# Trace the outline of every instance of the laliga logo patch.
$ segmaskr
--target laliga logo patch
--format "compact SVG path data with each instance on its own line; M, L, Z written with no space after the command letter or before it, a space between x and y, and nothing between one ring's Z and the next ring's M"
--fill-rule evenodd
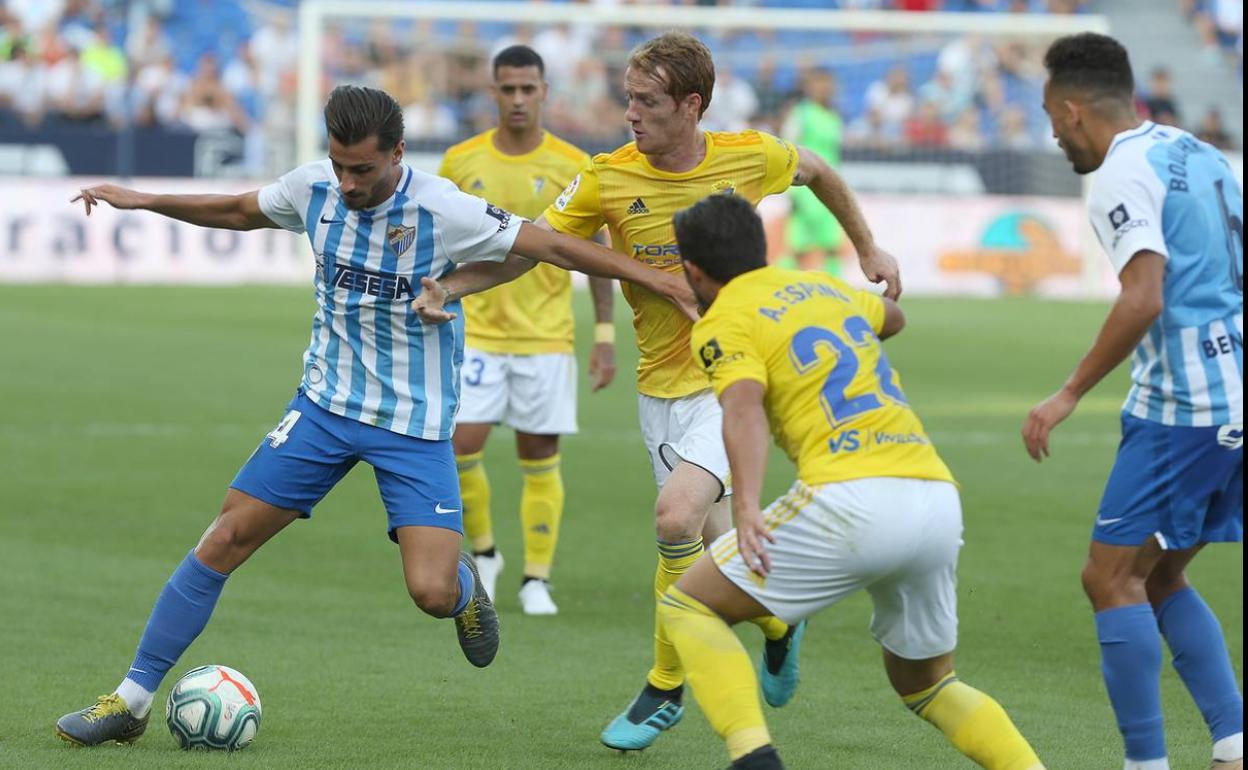
M710 369L724 354L721 347L716 338L713 338L704 344L700 350L700 357L704 368Z
M1112 227L1115 231L1120 228L1130 220L1130 216L1124 204L1120 204L1110 211L1108 216Z
M555 208L560 211L564 210L575 194L579 186L582 176L578 174L558 197L555 202Z
M1243 438L1243 428L1242 424L1224 425L1219 428L1217 436L1217 440L1220 446L1228 450L1233 451L1242 448Z
M388 229L386 233L386 239L396 256L401 256L414 244L416 228L412 226L397 225Z

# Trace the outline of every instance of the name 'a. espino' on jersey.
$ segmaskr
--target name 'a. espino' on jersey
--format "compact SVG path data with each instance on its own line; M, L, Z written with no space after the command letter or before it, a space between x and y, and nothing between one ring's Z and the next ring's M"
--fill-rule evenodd
M1199 427L1243 423L1243 193L1227 161L1217 149L1176 128L1145 122L1137 128L1117 134L1093 182L1088 201L1091 224L1118 273L1142 250L1165 256L1164 308L1133 354L1132 387L1122 408L1127 414L1167 425Z
M461 191L448 181L402 165L400 181L392 197L377 206L359 211L348 208L342 198L329 160L302 165L259 191L261 212L284 229L307 234L316 258L316 310L309 347L304 355L301 387L315 403L336 414L399 433L429 440L449 439L457 410L464 339L462 313L451 323L427 327L410 308L423 276L442 277L462 262L502 261L513 245L522 219ZM458 303L450 303L447 309L458 313Z

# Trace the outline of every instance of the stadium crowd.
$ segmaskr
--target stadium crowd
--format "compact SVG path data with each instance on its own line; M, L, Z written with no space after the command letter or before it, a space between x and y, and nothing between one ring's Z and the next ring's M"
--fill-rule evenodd
M257 173L289 164L294 127L297 38L292 0L240 4L234 0L154 0L126 3L109 0L0 0L0 124L88 123L166 127L170 130L233 133L243 138L245 166ZM1040 53L1019 42L993 42L976 37L858 35L797 30L706 35L721 67L706 126L734 131L751 125L780 133L812 73L831 75L831 94L821 94L843 121L843 145L875 149L944 148L960 151L1054 149L1040 107ZM627 140L623 118L622 67L628 50L647 35L647 30L616 27L532 26L500 23L360 21L333 27L323 54L325 83L354 82L383 87L403 103L410 140L442 145L490 126L495 110L486 93L488 57L506 45L523 41L544 55L552 88L547 120L552 130L592 149ZM636 4L744 5L985 12L1080 12L1087 0L689 0L636 0ZM1217 114L1203 117L1207 135L1218 136ZM1192 5L1192 14L1211 13L1212 0ZM1171 96L1146 90L1143 105ZM628 0L589 0L602 5L628 4Z

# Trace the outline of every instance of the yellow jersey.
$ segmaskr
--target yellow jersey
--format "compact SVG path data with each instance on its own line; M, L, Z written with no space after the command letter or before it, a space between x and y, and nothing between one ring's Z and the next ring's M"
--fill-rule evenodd
M707 313L692 329L692 350L719 396L729 385L745 379L759 381L765 388L764 406L776 442L796 465L800 481L813 485L871 477L900 477L953 481L952 475L934 448L916 414L909 408L897 373L890 365L877 336L885 319L883 300L824 274L765 267L738 276L723 287Z
M544 262L514 281L463 299L467 346L486 352L504 354L573 353L574 331L569 272ZM537 149L523 155L506 155L493 142L495 128L448 148L438 172L467 193L481 197L508 211L532 220L536 219L587 162L589 155L547 131Z
M796 147L771 135L751 130L737 133L705 132L706 155L698 167L676 174L655 169L632 142L612 153L595 156L543 215L554 230L588 239L604 225L608 226L613 250L656 268L675 273L684 273L672 221L674 214L713 193L735 193L755 204L765 196L788 189L798 165ZM638 389L642 394L664 398L677 398L708 389L707 377L689 356L689 336L692 323L663 297L622 281L623 294L631 306L639 351Z

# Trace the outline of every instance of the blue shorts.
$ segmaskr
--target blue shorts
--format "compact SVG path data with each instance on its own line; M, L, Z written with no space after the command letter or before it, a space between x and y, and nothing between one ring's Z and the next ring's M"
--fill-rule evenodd
M1210 542L1241 542L1243 530L1243 469L1242 426L1184 427L1170 426L1124 414L1122 418L1122 438L1114 467L1111 471L1093 530L1093 540L1110 545L1139 546L1154 536L1165 550L1179 550Z
M287 407L286 415L274 430L267 435L229 486L277 507L296 511L309 518L313 507L361 460L372 466L387 514L390 539L397 541L395 529L404 525L431 526L462 532L462 507L455 459L450 440L430 441L397 433L331 413L310 400L300 391Z

